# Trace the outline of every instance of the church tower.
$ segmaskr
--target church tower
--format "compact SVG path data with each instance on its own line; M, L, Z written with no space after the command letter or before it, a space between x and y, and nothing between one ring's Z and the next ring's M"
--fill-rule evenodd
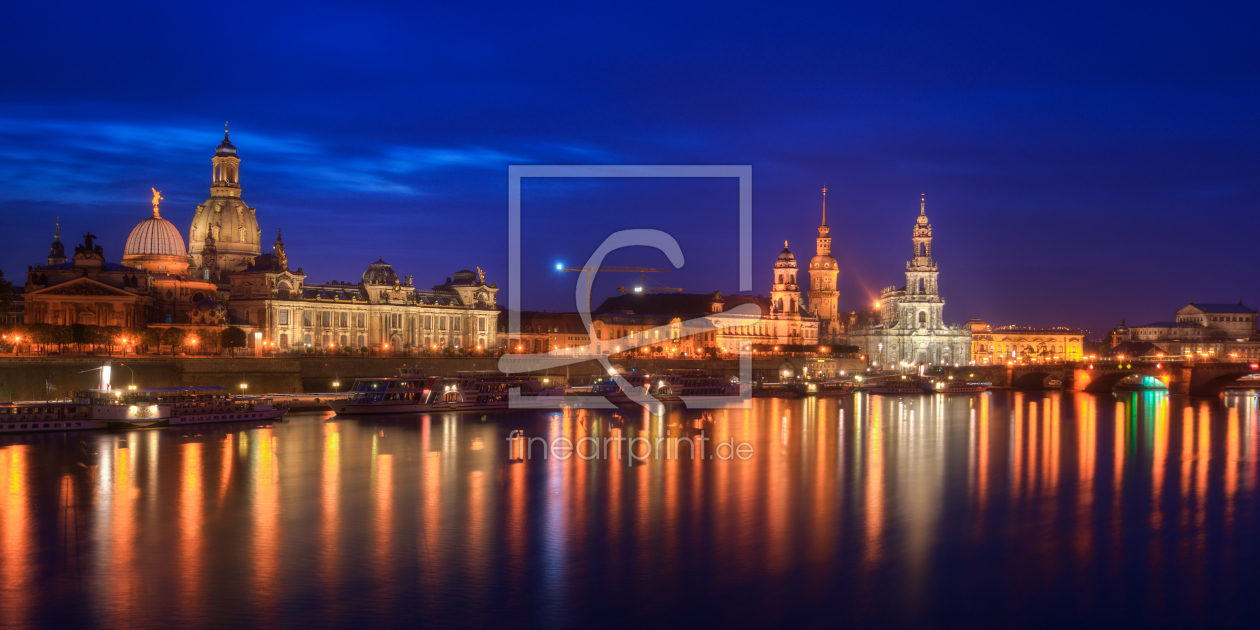
M64 245L60 242L59 225L59 217L55 229L55 233L54 240L51 245L49 255L47 261L49 266L65 264L67 261L65 254Z
M788 244L786 240L784 249L777 258L774 267L774 283L771 290L771 299L774 313L794 314L800 312L800 291L797 282L797 265L793 255L788 248Z
M913 247L912 258L907 262L905 295L899 304L903 325L908 323L911 327L932 329L942 325L943 301L940 297L937 283L938 273L937 263L932 259L932 230L925 212L925 195L921 200L920 214L913 229L912 242Z
M234 146L230 141L227 128L225 123L224 141L216 148L215 156L212 160L212 180L211 197L240 197L239 168L240 161Z
M839 311L838 271L838 263L831 255L831 240L827 223L825 197L827 189L823 188L822 222L818 229L819 236L816 240L816 255L810 260L809 267L810 287L807 295L809 307L821 320L819 333L820 341L827 343L835 343L840 333L837 315Z
M281 230L277 229L277 237L273 247L273 254L279 261L282 268L287 269L287 256L281 235Z
M225 124L224 139L216 148L212 163L212 181L209 200L197 207L190 229L188 241L191 267L202 277L208 266L203 256L208 238L215 244L217 269L230 272L243 269L261 253L261 234L256 217L256 209L247 205L241 198L240 175L240 160L236 148L230 140Z

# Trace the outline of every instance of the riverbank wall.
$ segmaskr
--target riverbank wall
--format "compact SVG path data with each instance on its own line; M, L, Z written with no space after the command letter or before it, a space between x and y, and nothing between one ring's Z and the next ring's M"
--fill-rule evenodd
M95 387L99 382L99 369L107 358L111 363L111 381L114 388L124 388L131 384L142 387L219 386L250 394L323 392L345 390L355 378L395 376L399 367L417 368L426 374L450 376L462 371L497 370L498 357L473 358L308 357L296 358L88 357L0 357L0 401L25 400L44 400L49 391L54 399L66 392ZM634 359L611 361L618 369L654 372L674 368L697 368L728 375L738 375L739 361L722 360ZM560 384L583 384L606 371L598 361L590 360L536 373ZM813 360L794 357L777 357L753 361L754 374L775 381L786 371L794 373L809 367ZM832 359L841 371L862 369L862 361L855 359Z

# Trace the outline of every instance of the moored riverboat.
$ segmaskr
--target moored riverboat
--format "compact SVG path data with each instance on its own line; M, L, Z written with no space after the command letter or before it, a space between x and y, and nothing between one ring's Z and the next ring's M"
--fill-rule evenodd
M809 396L829 397L842 396L849 394L854 390L854 383L849 381L842 381L834 380L832 381L808 381L799 385L798 388L804 395Z
M620 376L629 385L631 393L637 396L648 395L661 402L681 402L711 398L717 400L734 398L740 395L740 386L729 378L700 369L671 369L655 374L631 373ZM580 393L601 396L615 403L633 402L629 394L622 390L614 378L606 377L596 380L588 390Z
M924 387L923 382L919 377L915 376L899 375L901 376L879 377L869 379L866 384L868 393L880 395L922 395L927 393Z
M986 382L951 380L946 379L944 380L939 380L924 381L924 388L928 391L933 393L948 394L961 394L982 393L988 390L992 385L992 383Z
M283 417L289 408L265 396L253 397L234 396L226 388L214 386L132 389L123 390L103 388L77 391L71 400L40 402L21 402L0 404L0 432L58 431L114 428L118 429L189 425L193 424L246 421L268 421Z
M493 371L460 372L454 377L422 376L413 371L404 376L379 378L360 378L355 381L348 399L330 402L330 406L338 415L386 414L443 411L476 411L502 409L525 406L554 407L563 403L564 389L550 386L536 377L509 374Z
M799 398L803 396L801 389L797 387L793 383L775 382L760 382L753 388L753 397L778 398Z

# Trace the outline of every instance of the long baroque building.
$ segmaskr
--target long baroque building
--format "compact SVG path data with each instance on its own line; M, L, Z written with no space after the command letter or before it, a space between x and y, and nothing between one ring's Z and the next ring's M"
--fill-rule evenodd
M932 256L932 230L925 212L925 200L921 200L921 207L912 234L912 258L906 263L905 285L900 288L891 286L884 289L874 311L858 314L848 334L849 343L860 347L872 366L887 369L917 365L965 364L971 361L971 331L965 327L945 324L943 316L944 301L938 287L939 266Z
M1221 303L1190 303L1175 312L1173 321L1162 321L1129 327L1125 321L1108 333L1108 345L1114 349L1128 347L1144 351L1153 357L1161 356L1191 360L1210 359L1260 361L1260 335L1257 331L1257 322L1260 312L1240 302L1235 304Z

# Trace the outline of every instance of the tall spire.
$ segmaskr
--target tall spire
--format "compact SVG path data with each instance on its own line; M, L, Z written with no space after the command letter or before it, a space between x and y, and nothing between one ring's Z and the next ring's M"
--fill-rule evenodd
M282 267L287 269L287 256L281 235L281 230L277 229L277 238L273 247L273 253L279 260Z
M50 246L50 252L47 260L49 265L57 265L66 263L65 252L65 248L60 239L59 217L57 217L54 240Z
M823 186L822 191L823 198L822 205L822 225L825 226L827 225L826 216L826 200L825 200L827 188Z

